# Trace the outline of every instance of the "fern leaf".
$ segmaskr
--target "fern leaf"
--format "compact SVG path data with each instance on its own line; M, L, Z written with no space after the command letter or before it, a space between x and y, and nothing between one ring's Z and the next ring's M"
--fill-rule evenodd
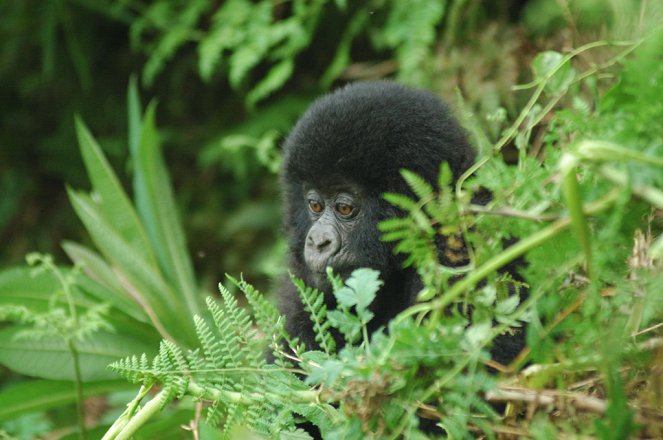
M218 304L208 298L207 302L207 306L211 313L216 326L218 330L218 347L222 354L222 358L219 366L236 367L240 366L242 363L240 348L242 342L237 335L235 330L233 321Z
M159 357L164 358L166 363L169 367L168 373L165 377L165 386L173 386L173 391L178 399L179 398L183 397L186 393L189 381L189 375L188 364L180 348L172 342L167 340L163 340L160 349Z
M222 368L224 365L224 354L219 342L213 333L206 321L198 316L194 316L194 321L196 330L203 352L205 360L204 363L204 369Z
M294 70L294 59L290 58L291 59L286 59L273 66L265 76L263 80L258 83L247 95L246 101L249 106L253 106L259 101L269 96L273 92L278 89L291 77Z
M228 279L240 289L245 296L254 313L255 319L259 329L268 336L276 335L281 333L279 326L283 327L279 318L280 314L277 308L270 302L256 289L251 285L242 279L238 280L232 277L227 275Z
M383 198L388 202L396 207L408 212L418 210L419 208L417 202L406 196L402 194L392 193L384 193Z
M424 179L415 173L406 169L402 169L400 173L408 185L419 199L424 202L430 200L434 199L434 192L432 186Z
M297 288L299 294L305 309L309 314L310 318L313 323L313 328L315 335L315 339L326 354L329 355L335 352L335 342L329 330L329 322L325 320L327 311L324 299L324 294L315 289L306 286L303 281L291 275L291 280Z

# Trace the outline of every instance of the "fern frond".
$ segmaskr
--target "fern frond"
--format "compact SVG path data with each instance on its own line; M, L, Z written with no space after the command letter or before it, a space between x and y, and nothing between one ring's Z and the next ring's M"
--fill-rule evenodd
M241 409L239 404L235 402L231 402L226 408L225 415L225 420L223 424L222 431L222 438L227 439L231 439L232 428L236 425L238 421L241 421ZM218 425L220 421L217 417L216 424Z
M226 364L227 359L217 337L210 328L207 322L203 319L196 315L194 318L195 327L201 346L204 359L201 364L202 369L206 369L223 368Z
M253 332L252 329L253 323L251 317L247 311L239 306L233 294L221 285L219 289L223 300L225 313L227 314L234 327L235 331L244 342L248 341L250 336ZM207 299L208 305L214 301L210 298Z
M410 198L405 195L396 193L390 193L388 192L383 194L383 198L388 202L396 207L408 212L414 211L419 209L418 203L414 200Z
M172 391L177 398L183 397L186 393L190 378L189 375L188 363L180 348L172 342L167 340L162 340L158 357L162 360L163 364L167 366L168 374L164 375L165 380L164 387L172 387Z
M253 311L258 328L267 335L279 334L280 330L279 326L283 327L279 318L280 314L277 308L269 301L256 289L253 286L242 279L238 280L230 276L226 275L228 279L242 291Z
M291 275L291 279L297 289L305 309L309 314L310 318L313 323L313 328L315 335L315 339L326 354L329 355L335 352L335 342L330 332L330 322L326 319L327 309L324 300L324 293L320 292L316 289L311 288L305 285L303 281Z
M152 375L149 363L146 354L143 353L140 358L134 355L119 360L110 364L109 368L127 380L128 382L137 384L140 383L144 384L149 381L154 379L154 375Z
M224 411L227 410L227 407L223 406L219 400L214 400L211 404L206 411L206 422L211 426L217 426L220 424L221 420L224 415ZM225 434L223 438L227 438Z
M433 188L427 181L415 173L411 171L403 168L400 172L402 176L408 185L414 193L421 201L426 202L433 199L435 196Z
M237 334L233 320L229 317L221 306L209 298L207 300L207 306L213 318L215 324L218 330L218 347L221 353L221 358L218 366L237 367L242 365L241 346L242 342Z

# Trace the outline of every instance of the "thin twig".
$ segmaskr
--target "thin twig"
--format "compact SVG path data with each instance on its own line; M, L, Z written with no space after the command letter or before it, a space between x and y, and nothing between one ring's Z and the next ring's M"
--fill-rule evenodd
M465 210L464 214L467 213L477 213L507 217L511 217L539 221L553 221L558 220L561 216L554 215L536 214L507 207L492 209L479 205L469 205Z

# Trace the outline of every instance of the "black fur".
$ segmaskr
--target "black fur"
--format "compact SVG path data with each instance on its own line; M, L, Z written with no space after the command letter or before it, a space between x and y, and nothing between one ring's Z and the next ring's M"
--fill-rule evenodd
M316 278L306 264L304 257L305 240L312 222L303 193L306 186L326 188L334 185L355 188L363 201L361 222L348 236L349 252L358 259L357 267L369 267L379 270L384 284L374 304L375 317L371 323L371 331L384 325L398 313L411 305L422 284L414 269L402 267L403 258L393 254L393 244L382 242L376 226L379 221L400 214L380 196L385 192L409 193L408 188L399 171L404 168L414 171L435 186L442 160L448 162L456 178L474 162L475 154L462 130L444 103L433 94L387 81L377 81L352 84L318 99L299 120L284 143L284 165L281 174L284 200L284 226L288 236L290 252L289 270L308 284L326 291L329 286ZM304 311L295 289L288 280L284 284L280 293L282 313L286 316L286 328L291 335L297 336L310 348L317 347L308 314Z

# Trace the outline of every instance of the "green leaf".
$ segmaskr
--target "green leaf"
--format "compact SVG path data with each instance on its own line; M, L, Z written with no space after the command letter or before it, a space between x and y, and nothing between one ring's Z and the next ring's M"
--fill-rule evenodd
M76 278L74 288L75 294L72 298L73 303L80 312L104 302L109 303L117 309L111 310L106 319L117 331L130 337L156 344L159 340L157 333L150 327L146 327L147 318L137 305L121 297L117 297L105 287L86 277L82 276ZM50 272L44 272L34 275L32 268L22 267L6 269L0 273L0 306L22 306L37 314L47 312L60 304L54 305L52 300L54 293L58 292L62 287L59 281ZM68 271L62 267L62 273L67 277Z
M174 324L181 321L180 315L181 311L177 306L178 300L174 293L164 281L156 270L148 264L136 250L126 242L112 226L108 224L89 197L81 193L68 189L69 198L78 216L84 224L98 248L109 261L123 276L128 292L137 299L142 306L149 306L154 316L161 320L170 321Z
M137 154L140 143L141 129L142 124L141 119L142 110L136 77L133 74L130 78L127 97L128 132L128 143L131 156L135 158Z
M281 87L290 77L294 69L294 59L286 59L273 66L265 76L263 80L258 83L247 95L246 100L249 106L253 106L259 101L269 96L273 92Z
M331 385L339 378L344 368L344 363L337 359L327 359L317 368L313 368L306 380L306 384L322 384Z
M146 227L164 275L176 288L177 294L172 297L172 303L177 308L176 312L180 314L180 303L188 315L200 314L201 304L190 258L168 175L161 152L155 125L155 104L151 103L148 107L143 122L138 153L134 158L136 165L134 185L137 207Z
M14 325L0 330L0 363L14 371L25 375L54 380L74 380L73 358L64 339L56 335L41 338L38 340L16 336L28 328L22 325ZM136 338L104 331L100 331L86 339L75 344L78 354L82 380L86 382L100 380L117 378L116 374L106 368L110 363L130 354L143 352L154 353L154 346L152 342L146 343Z
M357 316L337 310L327 311L327 318L332 326L340 330L343 334L348 342L352 343L356 341L360 335L361 331L361 321Z
M564 92L574 80L576 72L572 67L569 60L564 61L564 56L558 52L552 51L546 51L538 54L532 62L532 67L536 78L540 80L547 81L545 89L549 94L559 94Z
M513 295L505 299L497 302L495 309L495 313L498 315L507 315L513 313L520 302L520 298L516 295Z
M0 393L0 421L12 420L27 414L61 407L75 402L77 398L73 382L65 381L32 380L8 387ZM135 389L135 385L129 383L123 380L109 380L105 381L86 382L83 388L83 395L86 397L120 391Z
M59 285L51 275L45 272L40 273L31 277L31 269L24 267L17 267L3 270L0 274L0 306L11 305L21 305L35 312L46 312L49 308L48 299Z
M433 198L433 189L431 185L424 179L413 172L403 168L400 172L402 176L408 185L419 199L423 201L429 200Z
M366 268L362 268L353 271L350 278L346 281L346 285L352 289L356 296L358 308L366 309L373 301L378 291L383 283L379 278L380 273L378 271Z
M149 241L130 201L101 149L81 119L77 116L75 121L80 150L95 194L94 199L104 217L133 249L151 266L156 267L156 262Z
M86 274L96 281L113 291L121 295L123 294L123 289L116 275L106 261L94 251L82 245L69 241L65 241L62 245L65 252L73 262L81 264Z
M351 288L347 287L343 287L333 292L339 304L345 307L351 307L356 305L358 301L357 297L355 293Z
M406 196L401 194L393 193L384 193L383 197L386 201L395 206L406 211L415 211L419 209L417 202Z
M490 322L483 322L474 324L467 328L464 334L463 340L461 342L461 346L464 350L473 351L477 349L488 341L492 336L492 327Z

